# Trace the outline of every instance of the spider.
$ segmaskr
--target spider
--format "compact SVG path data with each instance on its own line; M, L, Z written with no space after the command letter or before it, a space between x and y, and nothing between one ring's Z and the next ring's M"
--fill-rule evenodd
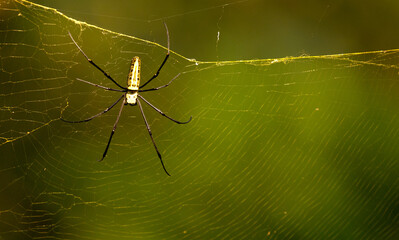
M184 122L178 121L168 116L144 98L139 93L143 92L154 91L167 87L171 83L177 78L179 77L180 73L170 80L167 84L154 88L142 89L154 79L158 76L161 70L168 59L170 54L169 32L166 23L164 23L167 35L168 49L166 56L155 74L148 80L144 84L140 86L140 71L141 63L140 58L136 56L132 59L127 81L127 87L123 87L119 84L108 74L87 56L75 41L70 32L68 33L73 42L88 62L100 71L120 89L116 89L110 88L77 78L76 80L110 91L124 92L114 103L113 103L107 108L101 112L93 116L83 120L77 121L72 121L66 120L61 117L62 121L70 123L78 123L87 122L97 117L98 117L112 109L115 105L123 99L119 112L110 135L109 139L102 157L102 158L97 161L102 161L106 156L113 136L117 127L124 105L129 105L133 106L138 105L148 132L161 163L164 170L167 175L170 176L164 164L160 153L153 138L152 133L141 104L141 99L152 108L163 116L178 124L186 124L191 121L192 117L187 121Z

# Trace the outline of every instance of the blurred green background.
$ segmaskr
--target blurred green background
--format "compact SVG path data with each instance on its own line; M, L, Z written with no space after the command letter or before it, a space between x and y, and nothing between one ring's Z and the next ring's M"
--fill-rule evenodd
M259 0L223 1L184 1L180 0L162 1L155 0L143 1L101 1L89 0L85 1L73 0L67 1L37 0L36 2L56 9L78 20L87 22L113 31L154 41L164 43L164 32L162 21L166 21L170 30L173 50L189 58L194 58L198 60L217 60L260 59L303 55L319 55L391 49L396 49L399 38L396 24L399 20L399 2L390 0L374 1L369 0L361 1L346 1L342 0L320 1L313 0L303 1L263 1ZM218 45L215 43L220 32Z
M2 1L0 7L1 25L0 109L0 234L3 239L339 239L399 239L399 184L398 180L399 100L398 2L394 1L71 1L33 1L49 8L18 1ZM168 24L172 54L161 74L150 87L162 86L179 73L180 77L167 88L142 95L175 119L184 120L193 115L193 121L186 125L176 125L145 106L144 110L171 178L164 173L152 145L137 107L125 107L107 157L101 164L96 161L102 155L119 108L87 123L69 124L59 121L61 112L70 120L84 119L101 111L117 99L120 94L107 91L73 80L79 78L110 87L115 86L83 58L67 34L69 30L86 54L123 85L133 56L142 58L142 80L151 77L165 56L166 49L154 44L167 45L163 20ZM88 23L76 22L63 16L60 12L71 18Z

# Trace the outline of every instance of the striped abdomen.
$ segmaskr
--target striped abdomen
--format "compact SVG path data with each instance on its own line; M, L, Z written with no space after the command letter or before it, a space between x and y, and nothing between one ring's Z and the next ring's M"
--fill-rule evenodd
M128 90L126 94L126 104L136 105L137 103L137 96L139 88L140 82L140 73L141 63L140 59L137 56L132 59L129 73L128 77L127 82L128 87L127 88Z

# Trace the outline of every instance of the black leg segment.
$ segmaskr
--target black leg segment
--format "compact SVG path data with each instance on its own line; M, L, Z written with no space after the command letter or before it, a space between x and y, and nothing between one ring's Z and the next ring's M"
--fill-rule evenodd
M87 119L76 121L72 121L66 120L61 117L60 119L65 122L72 123L78 123L87 122L99 116L100 116L105 113L112 109L125 95L124 93L119 99L103 111Z
M69 31L68 32L68 33L70 37L76 46L79 50L89 62L91 64L99 70L109 79L115 84L122 89L127 89L120 85L108 74L92 61L83 51L76 42Z
M159 75L160 71L161 70L168 59L170 54L170 47L169 32L166 24L164 21L165 29L166 27L167 37L168 47L168 51L162 63L156 73L146 82L141 86L141 88L144 87Z
M192 117L191 115L189 120L184 122L178 121L168 116L164 113L149 102L140 95L137 96L140 98L155 110L163 116L171 120L176 123L181 124L185 124L189 123L192 119Z
M142 115L147 129L153 144L159 158L163 168L165 172L168 176L171 176L166 169L162 159L162 157L157 147L153 138L151 130L144 113L142 107L142 106L139 99L137 99L137 102L138 104Z
M110 136L105 150L101 159L97 161L102 161L105 157L108 151L112 138L114 134L122 112L123 108L125 104L125 100L123 100L120 109L119 113L115 122Z

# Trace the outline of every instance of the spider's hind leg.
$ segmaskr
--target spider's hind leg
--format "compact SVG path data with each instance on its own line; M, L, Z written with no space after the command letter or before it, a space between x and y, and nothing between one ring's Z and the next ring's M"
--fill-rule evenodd
M162 159L162 157L157 147L153 138L151 130L144 113L142 107L142 106L139 99L137 99L137 102L138 104L147 129L151 139L154 147L160 160L160 161L165 172L168 176L171 176L166 169Z
M107 153L114 134L118 123L124 106L125 104L125 98L122 102L122 105L121 105L119 113L115 122L110 136L105 150L101 159L97 161L102 161L105 157ZM123 96L124 98L124 95Z

